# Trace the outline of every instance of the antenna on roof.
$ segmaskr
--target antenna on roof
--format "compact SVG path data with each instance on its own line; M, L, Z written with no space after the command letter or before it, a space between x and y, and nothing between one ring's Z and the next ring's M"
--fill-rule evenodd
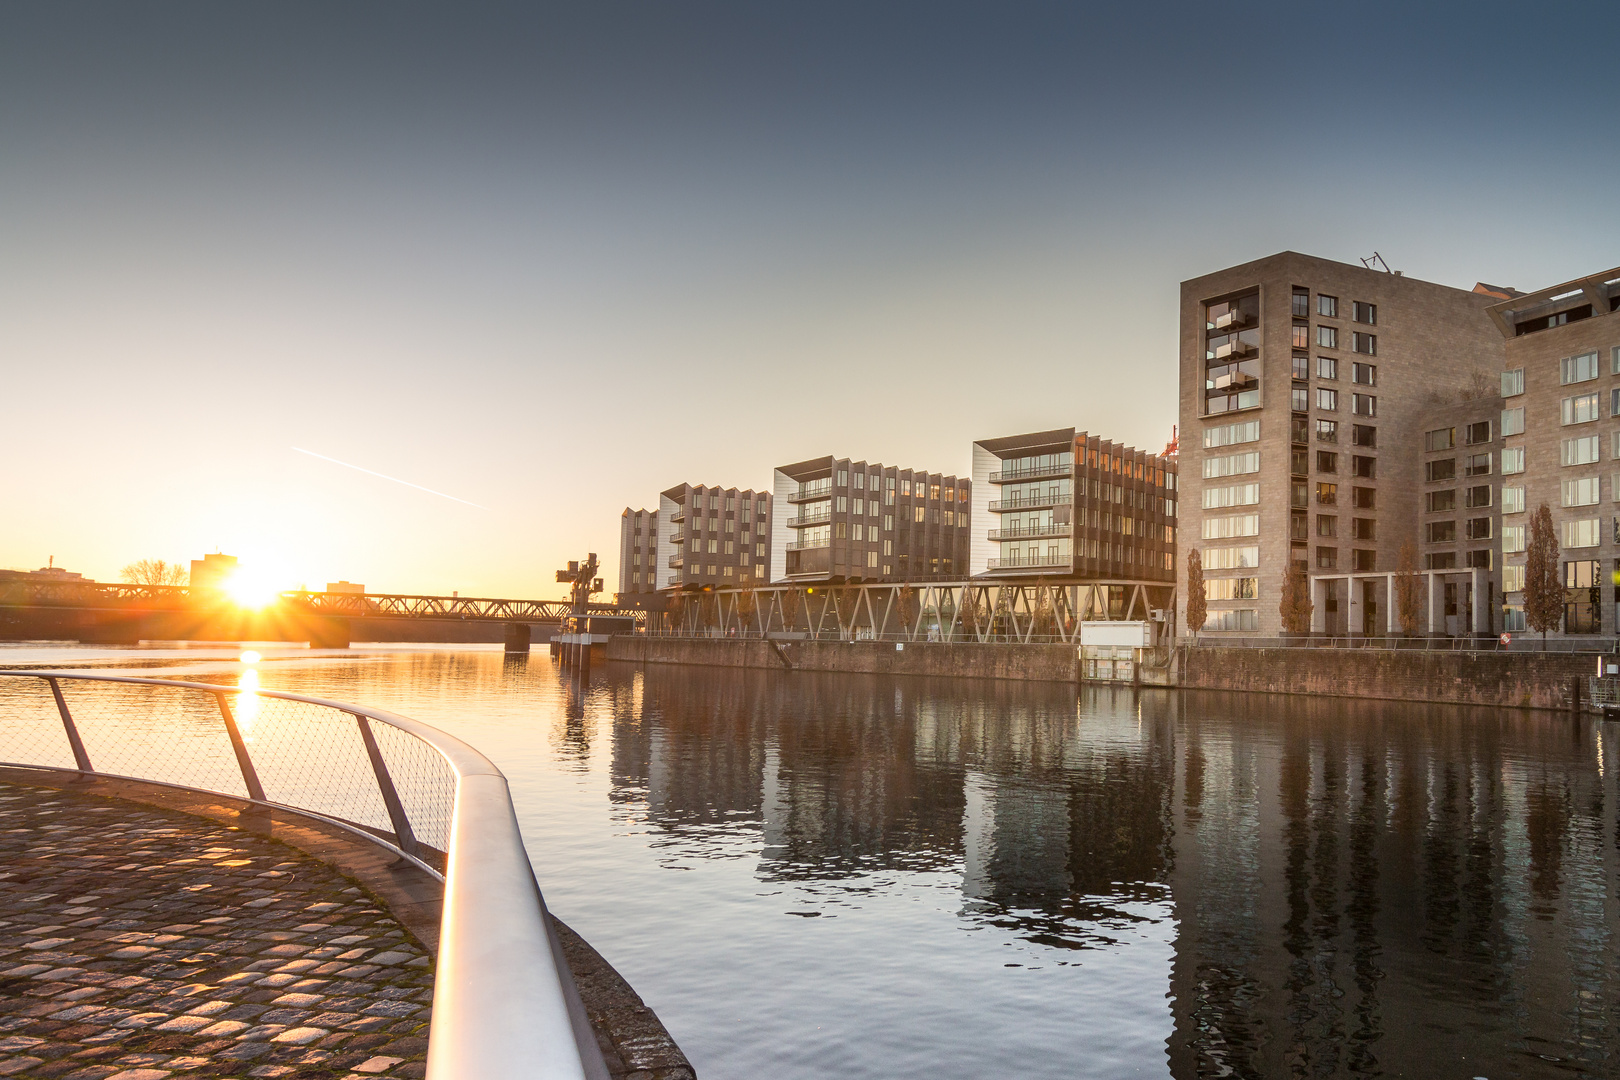
M1369 257L1360 259L1366 268L1374 270L1381 270L1386 273L1395 273L1380 254L1376 251Z

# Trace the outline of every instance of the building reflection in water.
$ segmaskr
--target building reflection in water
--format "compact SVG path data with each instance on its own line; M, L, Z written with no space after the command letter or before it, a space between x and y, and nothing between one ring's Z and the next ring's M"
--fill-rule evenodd
M597 688L610 699L612 796L689 853L758 857L757 878L836 890L882 888L885 873L933 873L959 883L962 920L999 928L1060 957L1114 946L1132 925L1172 925L1170 1069L1174 1077L1422 1074L1449 1060L1458 1076L1610 1074L1620 998L1614 963L1618 829L1609 806L1614 767L1598 726L1543 714L1193 693L1083 691L1060 685L849 677L650 666L630 676L616 666Z

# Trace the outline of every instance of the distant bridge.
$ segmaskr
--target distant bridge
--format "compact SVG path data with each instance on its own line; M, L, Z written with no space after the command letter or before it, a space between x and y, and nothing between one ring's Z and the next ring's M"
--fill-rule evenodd
M215 589L22 578L0 582L0 640L67 639L103 643L131 643L141 640L289 640L329 647L346 647L355 631L372 622L403 631L400 636L369 639L434 641L501 640L501 625L559 624L573 610L570 601L397 594L286 591L261 608L245 608ZM632 617L644 625L645 610L590 603L590 614Z

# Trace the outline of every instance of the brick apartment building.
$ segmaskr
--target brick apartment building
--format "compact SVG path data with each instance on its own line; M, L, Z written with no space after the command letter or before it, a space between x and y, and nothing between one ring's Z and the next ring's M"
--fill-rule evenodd
M661 493L657 515L656 584L658 591L763 584L770 562L773 496L770 492L681 483Z
M627 507L621 514L621 535L619 565L618 594L628 603L631 597L652 595L657 591L657 553L659 512Z

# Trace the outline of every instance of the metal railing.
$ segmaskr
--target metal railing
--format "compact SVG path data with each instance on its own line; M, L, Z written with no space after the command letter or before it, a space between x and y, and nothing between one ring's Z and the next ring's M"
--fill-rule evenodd
M1044 556L1009 558L994 558L987 560L987 570L1000 570L1067 566L1071 564L1070 555Z
M507 1077L606 1080L608 1072L552 927L524 845L505 777L494 764L462 740L401 715L323 699L237 686L46 670L0 670L0 765L134 780L237 798L317 818L378 844L440 879L445 885L427 1065L429 1080Z
M987 534L987 539L993 541L1066 537L1072 535L1072 524L1067 522L1046 525L1007 529L991 529Z
M1073 498L1072 494L1067 492L1044 495L1025 495L1019 498L991 500L987 507L990 512L998 512L1022 509L1051 507L1070 504Z

